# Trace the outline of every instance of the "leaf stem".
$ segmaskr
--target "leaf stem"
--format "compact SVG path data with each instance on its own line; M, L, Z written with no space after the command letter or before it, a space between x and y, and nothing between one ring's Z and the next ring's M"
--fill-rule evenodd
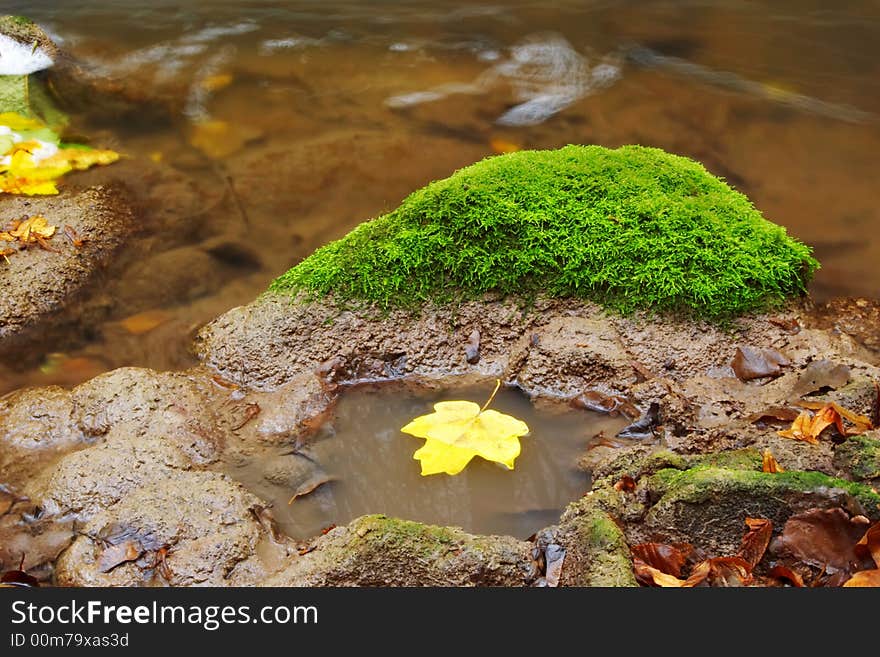
M480 410L480 413L484 412L489 406L491 404L500 388L501 384L501 380L496 378L496 384L494 389L492 393L489 398Z

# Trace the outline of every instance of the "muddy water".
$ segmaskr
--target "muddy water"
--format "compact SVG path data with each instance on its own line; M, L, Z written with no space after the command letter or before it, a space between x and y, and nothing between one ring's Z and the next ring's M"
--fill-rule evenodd
M838 5L798 0L602 3L509 1L481 3L434 0L428 2L181 0L58 3L47 0L11 1L3 10L31 15L93 70L122 80L161 99L167 109L117 117L98 108L72 116L75 131L126 153L136 172L125 177L153 214L115 269L97 284L87 325L0 366L0 392L26 385L73 384L123 364L182 369L193 362L187 348L194 329L229 308L249 301L276 276L321 245L396 204L411 190L491 153L511 148L551 148L570 143L647 144L694 157L752 198L765 215L813 246L823 265L811 289L819 299L838 294L879 295L880 235L874 176L880 150L880 18L875 3L859 0ZM208 122L224 126L221 136L198 140L195 125Z
M583 495L590 485L589 476L575 467L578 458L598 435L613 436L629 422L623 417L614 418L590 412L551 405L535 406L518 390L501 390L491 407L527 422L532 432L521 440L522 451L512 471L477 457L456 477L443 474L421 477L419 464L412 455L425 441L400 432L400 428L417 416L431 412L434 402L460 398L483 404L491 390L488 385L451 391L415 392L389 384L360 386L345 392L321 434L299 453L275 449L241 463L227 465L227 472L273 505L273 513L286 533L300 539L315 535L333 523L341 525L363 514L376 513L434 524L459 526L476 533L507 534L523 538L557 521L565 505ZM314 489L288 503L296 493L308 491Z

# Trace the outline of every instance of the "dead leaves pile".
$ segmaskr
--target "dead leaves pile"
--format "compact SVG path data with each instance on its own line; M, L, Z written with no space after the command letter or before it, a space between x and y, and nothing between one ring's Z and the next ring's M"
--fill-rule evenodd
M23 219L10 222L4 230L0 231L0 241L19 248L0 248L0 255L7 257L13 254L18 250L28 248L34 244L45 250L58 251L47 243L56 233L57 227L49 224L46 218L41 215L34 215Z
M762 518L745 518L746 530L736 555L708 558L690 544L643 543L632 547L634 573L638 582L644 586L685 588L698 586L729 587L751 586L768 587L790 586L799 587L857 587L880 586L880 522L871 525L867 518L857 515L851 517L841 508L823 509L816 508L791 516L778 537L771 542L774 527L770 520Z

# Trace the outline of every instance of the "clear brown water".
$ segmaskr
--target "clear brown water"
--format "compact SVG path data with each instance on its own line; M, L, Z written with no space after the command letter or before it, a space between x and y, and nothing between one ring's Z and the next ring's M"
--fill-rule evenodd
M321 245L396 204L410 191L510 144L525 148L553 148L569 143L648 144L693 157L751 197L764 214L813 246L823 265L811 289L818 299L838 294L879 296L880 224L874 175L880 151L880 7L866 0L832 4L800 0L648 2L492 2L418 2L213 0L168 2L12 0L3 10L31 15L88 65L180 102L170 121L147 113L138 122L75 115L73 123L96 140L112 145L138 162L157 158L181 183L151 190L149 181L130 182L166 206L172 232L140 235L120 259L120 280L100 283L108 313L48 349L34 349L13 363L0 363L0 392L26 385L73 384L123 364L178 369L193 363L188 348L193 330L229 308L250 301L276 276ZM190 143L192 122L201 119L225 121L242 144L208 158ZM148 332L132 334L119 321L143 311L160 312L164 321ZM191 266L193 249L211 253L212 269L198 280L172 284ZM203 81L226 75L226 87L206 90ZM177 257L154 258L169 250Z
M491 407L527 422L532 432L521 440L522 450L512 471L477 457L460 474L423 476L413 454L425 441L400 432L400 428L417 416L432 412L435 401L466 399L483 405L492 389L488 385L451 391L417 391L392 384L358 386L345 392L321 433L298 455L286 449L273 449L227 466L226 471L272 505L273 513L284 531L299 540L318 534L331 524L342 525L361 515L373 513L434 524L459 526L470 532L513 535L522 539L557 521L566 504L581 497L590 487L589 475L576 467L577 461L598 434L612 437L630 421L557 405L533 405L526 396L513 389L501 389ZM295 493L329 479L312 492L288 502Z

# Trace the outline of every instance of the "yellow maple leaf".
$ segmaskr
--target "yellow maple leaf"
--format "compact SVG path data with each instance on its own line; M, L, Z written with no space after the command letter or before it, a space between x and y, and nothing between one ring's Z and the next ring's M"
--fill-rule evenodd
M519 438L529 432L528 426L521 420L488 408L501 385L498 380L494 391L483 407L469 401L453 401L439 402L434 405L434 413L417 417L400 430L405 433L426 439L425 444L413 454L413 458L421 462L421 474L425 476L444 472L451 475L459 474L475 456L500 463L512 470L521 448Z

